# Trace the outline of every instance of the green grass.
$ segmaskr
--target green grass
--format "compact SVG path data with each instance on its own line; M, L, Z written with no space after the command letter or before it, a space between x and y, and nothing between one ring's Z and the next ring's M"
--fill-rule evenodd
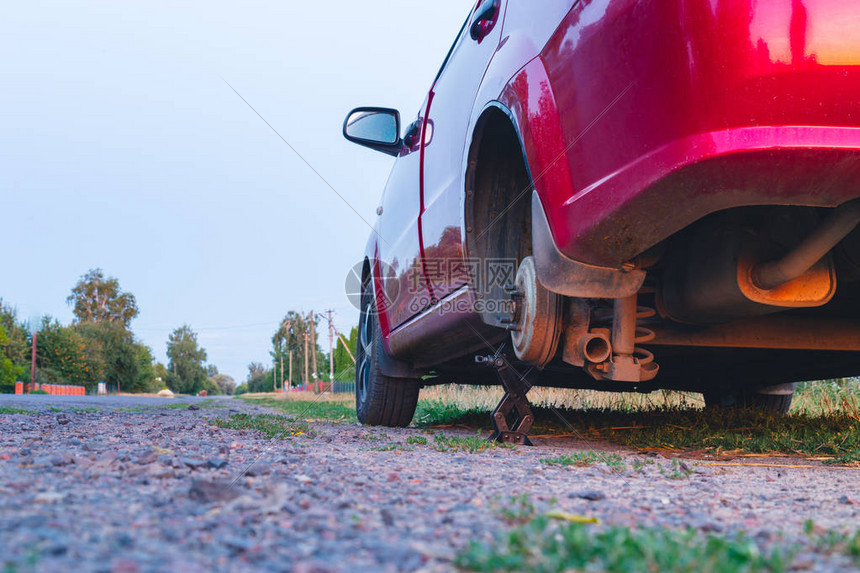
M388 440L391 439L389 435L383 432L377 432L370 430L371 431L366 431L359 434L358 438L366 441L377 442Z
M856 462L860 454L860 417L847 413L837 413L815 416L801 413L782 416L747 410L717 410L666 408L632 411L601 409L575 410L555 410L539 407L533 409L535 420L531 433L608 440L635 448L655 448L679 450L740 450L751 453L776 453L830 456L842 463ZM425 404L419 422L425 426L460 425L489 429L491 425L489 412L476 409L462 410L453 405Z
M658 571L662 573L692 573L702 571L716 573L761 572L780 573L788 570L793 556L789 549L763 551L749 538L743 535L733 537L703 536L691 529L686 529L599 527L574 523L554 524L545 516L538 516L527 523L509 530L494 542L488 544L473 542L455 560L459 568L470 571L530 571L538 573L559 573L567 571L599 571L619 573Z
M187 409L193 403L201 409L215 409L224 407L222 403L218 403L213 399L209 399L198 402L176 402L151 406L149 407L156 409Z
M661 474L669 479L678 480L687 479L695 472L684 462L680 461L676 458L673 457L671 467L665 468L661 463L658 467Z
M841 412L860 414L860 378L848 378L813 382L806 382L799 384L792 402L792 412L814 415L830 414Z
M509 526L491 542L472 542L456 556L455 563L460 570L553 573L580 571L598 571L610 573L645 572L691 573L705 571L716 573L755 572L781 573L792 570L794 555L814 553L817 557L843 555L860 567L860 531L847 535L837 531L816 532L816 526L810 521L805 524L806 539L777 536L778 541L767 546L758 543L743 532L727 536L705 535L691 528L633 527L601 526L598 520L588 524L573 519L590 519L556 510L541 513L525 493L504 501L499 497L491 501L490 509ZM549 507L558 502L549 500Z
M633 471L640 474L645 472L647 466L651 465L655 465L655 461L650 459L646 459L642 460L638 459L632 459L631 463Z
M823 461L825 464L844 465L860 465L860 450L856 449L843 455L839 455L831 459Z
M537 511L528 494L524 494L512 496L508 500L504 500L500 497L493 499L490 506L493 512L498 517L510 526L515 525L523 525L530 522L536 515Z
M543 458L538 461L543 464L553 466L569 466L586 467L591 466L598 462L606 464L610 469L617 471L622 471L626 468L626 464L621 456L617 454L610 454L600 453L593 451L581 451L549 458Z
M211 423L221 428L240 430L256 430L262 433L266 439L282 439L293 436L305 434L310 434L310 427L305 423L285 416L270 414L235 414L226 419L215 419Z
M483 437L481 437L479 433L474 436L461 437L459 436L447 436L442 433L433 435L433 442L431 445L436 451L443 452L458 452L479 453L491 449L495 449L499 447L509 448L513 448L513 445L499 443L490 441Z
M34 414L35 412L28 410L16 408L8 407L0 407L0 415L24 414L27 415Z
M371 451L401 451L405 450L408 451L412 448L405 447L401 444L396 442L389 442L388 444L380 446L375 446L370 448Z
M458 405L453 403L447 403L440 400L429 400L421 399L418 403L416 411L412 421L419 426L444 425L451 425L467 423L477 417L488 417L489 411L477 409L478 408L465 409Z
M331 422L346 422L353 423L357 422L354 405L346 401L318 400L290 399L278 399L262 396L242 396L241 399L249 403L270 408L284 412L305 420L323 420Z
M408 436L406 440L406 444L423 445L427 445L428 441L426 437L420 436Z

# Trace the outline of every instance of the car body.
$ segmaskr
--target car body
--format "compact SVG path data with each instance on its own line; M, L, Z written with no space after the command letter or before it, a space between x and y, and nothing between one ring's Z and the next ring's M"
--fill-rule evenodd
M640 391L669 388L703 391L712 402L743 394L767 397L784 410L795 381L860 374L860 236L855 198L860 197L860 3L845 0L546 0L483 0L472 9L413 123L401 138L374 147L396 156L365 254L364 278L369 294L362 316L373 314L379 341L378 372L394 381L491 383L494 378L473 364L475 353L493 353L506 343L522 364L541 367L540 385ZM520 279L518 268L531 257L534 279ZM349 117L343 131L349 139L373 147L350 132L358 114Z

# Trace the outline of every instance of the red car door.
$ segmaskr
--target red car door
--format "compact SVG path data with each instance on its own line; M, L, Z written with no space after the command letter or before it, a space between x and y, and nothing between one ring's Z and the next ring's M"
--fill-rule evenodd
M500 42L503 16L506 2L502 0L483 0L478 3L454 44L428 96L427 118L422 145L422 183L423 211L421 217L421 231L423 242L425 272L434 298L440 300L469 281L465 267L461 228L462 215L463 165L468 128L475 99L485 72Z
M382 283L384 314L380 321L385 335L428 306L431 298L425 280L421 260L419 216L421 209L420 186L420 131L423 124L423 110L421 116L412 124L406 128L404 136L405 142L387 181L379 210L378 235L377 242L380 267L373 272Z

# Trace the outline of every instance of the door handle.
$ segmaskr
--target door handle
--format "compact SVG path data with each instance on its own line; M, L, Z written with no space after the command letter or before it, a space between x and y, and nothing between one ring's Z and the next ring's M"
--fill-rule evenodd
M421 128L423 121L422 119L418 119L409 126L404 136L404 143L407 148L411 149L419 143Z
M470 29L470 35L473 40L479 41L489 34L495 24L499 12L500 0L483 0L476 10L472 22Z

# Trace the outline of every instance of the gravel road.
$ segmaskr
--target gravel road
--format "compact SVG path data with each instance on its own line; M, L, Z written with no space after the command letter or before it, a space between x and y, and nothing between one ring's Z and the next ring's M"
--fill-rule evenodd
M536 448L494 449L479 453L439 452L426 445L404 445L408 436L430 436L422 429L371 429L352 424L311 423L314 433L270 442L254 431L225 430L211 425L212 418L265 410L228 397L205 400L186 398L0 396L0 407L34 410L32 414L0 414L0 566L12 571L297 571L450 571L452 557L471 540L488 540L508 526L499 517L499 510L512 495L527 493L539 510L554 509L596 517L609 525L691 527L724 535L743 529L764 545L801 539L807 518L823 529L854 530L860 522L860 472L826 467L805 460L740 458L733 462L814 465L812 469L707 465L708 461L685 460L694 473L685 479L671 479L658 469L671 467L671 461L609 446L566 440L536 440ZM622 454L628 467L619 473L602 464L586 467L547 467L538 460L591 447ZM846 561L816 558L804 564L811 570L852 570ZM376 451L393 442L404 443L401 451ZM470 433L446 428L445 434Z

